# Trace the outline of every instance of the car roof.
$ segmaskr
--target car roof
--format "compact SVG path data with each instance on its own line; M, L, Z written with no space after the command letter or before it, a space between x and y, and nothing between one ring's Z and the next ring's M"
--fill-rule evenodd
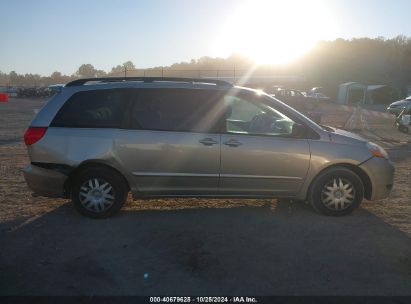
M214 79L202 78L200 79L192 78L148 77L114 77L110 78L89 78L76 80L68 83L58 91L63 92L69 95L82 91L96 90L128 88L155 89L197 89L221 91L234 90L241 90L246 88L234 86L228 82Z
M87 85L122 83L132 83L136 84L140 83L161 85L162 84L188 84L193 85L197 84L202 85L212 85L217 86L232 87L233 85L229 82L217 79L207 78L193 78L171 77L102 77L100 78L88 78L78 79L70 82L65 85L65 87L77 87Z

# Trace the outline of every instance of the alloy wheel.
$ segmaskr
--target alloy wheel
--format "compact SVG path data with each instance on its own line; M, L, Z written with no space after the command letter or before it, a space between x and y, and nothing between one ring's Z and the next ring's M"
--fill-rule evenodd
M323 188L321 194L321 200L324 205L329 209L334 210L342 210L346 209L351 206L354 201L356 192L354 187L352 183L348 180L344 178L334 178L326 183Z
M115 201L115 195L113 186L108 182L103 179L99 178L93 178L86 181L81 185L79 193L79 199L81 204L88 210L92 212L99 213L104 212L112 206Z

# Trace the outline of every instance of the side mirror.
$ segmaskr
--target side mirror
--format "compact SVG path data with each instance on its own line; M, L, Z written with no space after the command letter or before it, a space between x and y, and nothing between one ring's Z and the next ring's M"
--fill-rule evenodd
M307 133L308 130L306 126L301 124L295 123L294 122L292 129L292 136L296 138L302 138L306 137Z

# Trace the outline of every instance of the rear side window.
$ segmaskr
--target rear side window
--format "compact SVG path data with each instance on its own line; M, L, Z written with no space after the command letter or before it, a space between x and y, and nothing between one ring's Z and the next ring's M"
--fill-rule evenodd
M138 95L138 97L132 105L130 121L132 129L172 131L193 132L219 132L220 126L222 108L218 101L222 95L220 92L213 90L203 90L197 89L193 90L187 89L140 89Z
M94 90L77 92L71 96L57 114L51 125L53 127L68 127L101 128L121 128L129 100L133 97L133 90L129 89L109 89L107 90Z

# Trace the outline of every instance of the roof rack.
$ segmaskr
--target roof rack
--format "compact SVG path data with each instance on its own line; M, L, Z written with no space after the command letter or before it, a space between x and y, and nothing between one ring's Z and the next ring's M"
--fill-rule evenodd
M168 77L103 77L101 78L87 78L75 80L70 82L65 85L67 87L79 86L84 85L89 82L98 82L102 83L115 82L138 81L147 83L158 82L175 82L192 83L192 84L196 83L213 84L219 86L232 86L232 84L226 81L204 78L190 78Z

